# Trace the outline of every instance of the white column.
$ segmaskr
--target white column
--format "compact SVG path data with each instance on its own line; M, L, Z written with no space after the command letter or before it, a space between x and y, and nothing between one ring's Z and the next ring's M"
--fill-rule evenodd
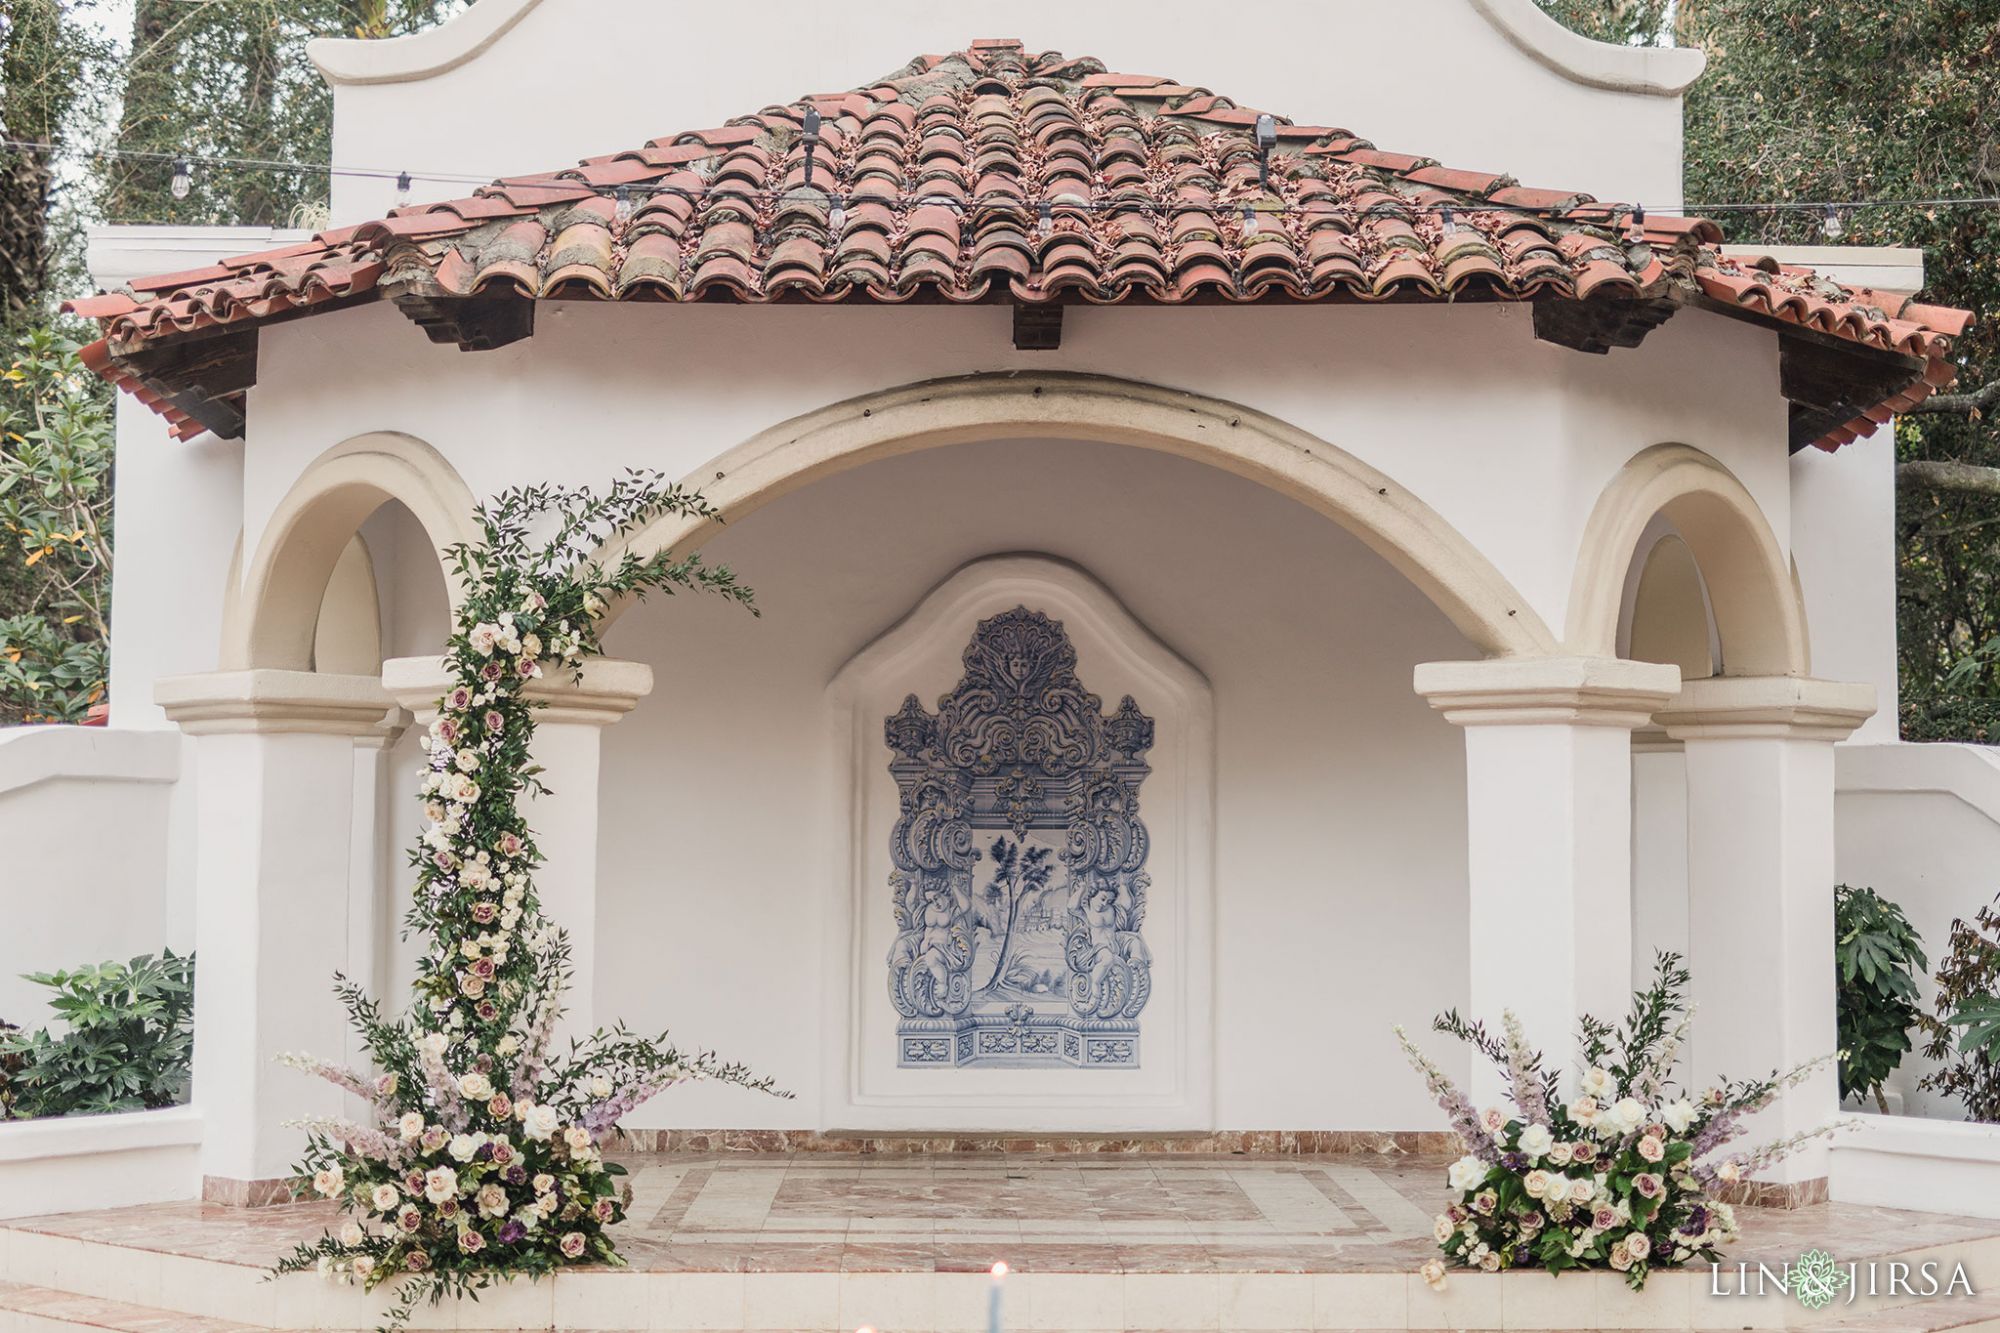
M1757 1077L1836 1050L1833 896L1835 870L1833 745L1874 712L1873 686L1784 677L1720 677L1689 682L1658 721L1686 748L1690 963L1697 1005L1691 1072L1696 1090L1725 1077ZM1836 1116L1838 1102L1836 1073L1830 1065L1758 1118L1742 1147L1815 1128ZM1827 1153L1822 1141L1766 1175L1807 1198L1827 1173Z
M653 671L646 664L595 657L584 664L581 682L564 673L554 673L530 686L528 697L540 703L533 753L549 795L531 799L524 813L545 859L535 878L544 913L568 935L575 978L562 1030L580 1036L596 1027L594 998L597 926L598 781L602 730L626 714L653 688ZM404 658L384 662L384 684L398 701L415 715L419 725L428 726L449 683L441 662L433 658Z
M1552 1065L1567 1072L1573 1065L1578 1014L1622 1017L1631 993L1631 735L1677 689L1678 670L1670 666L1598 658L1547 658L1428 663L1416 667L1416 690L1466 734L1470 925L1470 1015L1497 1030L1503 1009L1513 1011ZM1482 1105L1496 1102L1503 1086L1500 1077L1475 1058L1472 1093Z
M195 1024L193 1097L204 1118L202 1158L205 1197L233 1203L271 1202L305 1142L301 1133L281 1127L288 1118L342 1114L344 1096L332 1086L272 1063L281 1052L305 1052L337 1060L348 1052L345 1018L329 988L350 962L350 905L356 739L379 735L393 708L376 678L259 670L169 678L158 682L155 699L194 741L196 780Z

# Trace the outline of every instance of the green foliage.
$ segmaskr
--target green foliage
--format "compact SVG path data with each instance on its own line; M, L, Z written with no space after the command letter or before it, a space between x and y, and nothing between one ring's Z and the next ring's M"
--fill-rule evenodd
M1934 1017L1926 1017L1922 1024L1929 1037L1924 1052L1941 1066L1922 1080L1920 1086L1960 1099L1972 1120L2000 1123L2000 898L1982 909L1970 920L1953 920L1947 951L1938 968Z
M1835 892L1838 1033L1842 1052L1838 1067L1841 1096L1873 1095L1881 1109L1887 1110L1881 1086L1913 1046L1911 1031L1921 1021L1915 975L1929 966L1919 936L1898 905L1879 896L1873 889L1839 885Z
M1544 9L1577 30L1604 40L1699 45L1709 56L1708 70L1686 95L1685 198L1690 206L1769 201L1919 201L2000 194L1999 80L2000 8L1991 0L1900 0L1894 4L1772 0L1540 0ZM1951 686L1945 679L1972 650L2000 635L2000 498L1941 490L1905 479L1897 495L1899 662L1909 738L1992 741L2000 705L2000 662L1989 652ZM1962 386L1977 389L2000 375L2000 212L1990 205L1914 204L1847 211L1839 244L1919 246L1925 254L1928 301L1973 310L1979 319L1957 346ZM1978 415L1920 414L1899 419L1895 444L1899 461L1940 460L2000 466L2000 433ZM1706 210L1733 242L1825 243L1820 208L1759 211Z
M8 139L32 143L63 143L68 125L93 111L111 64L109 46L93 22L94 0L0 0L0 132ZM0 336L48 317L51 279L74 265L78 249L73 243L76 228L57 223L52 215L59 198L56 154L46 150L0 147Z
M54 992L48 1005L65 1024L60 1036L48 1030L0 1032L0 1061L19 1062L8 1078L6 1115L18 1118L95 1114L165 1107L185 1099L190 1074L193 955L161 954L25 978Z
M702 1077L772 1091L742 1066L613 1027L553 1049L571 970L561 929L543 918L533 878L542 857L526 821L523 797L546 792L531 756L537 703L526 691L549 672L581 677L585 659L599 651L598 622L614 601L647 593L710 592L751 608L752 594L725 568L670 554L604 553L662 514L713 520L717 513L697 494L634 471L603 494L545 486L511 489L479 510L483 540L445 551L466 591L444 658L452 679L423 743L430 756L421 788L427 825L410 857L416 884L406 924L423 940L411 1009L397 1018L345 980L336 989L377 1071L374 1076L300 1056L290 1060L369 1103L372 1123L311 1120L297 1187L343 1204L351 1222L281 1260L278 1271L316 1270L364 1284L398 1283L393 1323L404 1323L417 1302L474 1293L500 1275L540 1276L577 1262L621 1263L609 1228L622 1214L617 1165L603 1160L601 1145L628 1111L677 1082Z
M105 693L111 574L112 472L116 445L106 386L78 363L74 345L47 329L34 329L16 343L0 381L0 724L28 721L78 722Z
M126 151L155 154L158 160L110 159L105 166L101 208L106 220L214 224L312 224L327 203L329 177L322 171L275 171L256 165L199 164L187 198L176 200L170 191L174 157L317 163L330 160L332 93L305 53L306 42L321 36L391 37L426 28L464 7L458 0L136 0L116 146Z

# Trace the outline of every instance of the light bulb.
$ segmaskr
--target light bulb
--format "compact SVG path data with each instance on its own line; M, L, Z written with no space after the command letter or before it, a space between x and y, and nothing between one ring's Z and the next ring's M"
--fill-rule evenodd
M1245 236L1255 235L1259 232L1260 226L1256 211L1253 206L1245 204L1242 211L1242 231Z
M1840 238L1844 231L1844 226L1838 213L1830 203L1825 209L1823 221L1823 232L1826 238L1831 240Z
M842 203L836 200L832 205L828 214L827 223L830 231L837 234L843 230L846 220L846 211Z
M398 175L396 182L396 203L399 208L408 205L411 195L413 182L409 173L403 172Z
M636 210L636 202L631 186L620 185L614 192L616 218L621 222L629 221Z
M170 186L171 196L177 200L185 200L191 192L191 168L187 159L177 159L174 164L174 170Z
M1447 235L1456 235L1457 228L1453 210L1449 207L1445 207L1442 211L1443 232Z
M1037 236L1044 238L1048 237L1053 229L1053 210L1051 204L1045 201L1039 205L1038 215Z

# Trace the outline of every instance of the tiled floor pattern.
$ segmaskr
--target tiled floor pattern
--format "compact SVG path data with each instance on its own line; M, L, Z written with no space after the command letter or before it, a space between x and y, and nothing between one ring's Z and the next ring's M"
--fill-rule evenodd
M1012 1157L846 1158L814 1155L646 1156L627 1158L635 1195L628 1220L617 1229L620 1248L636 1270L658 1272L877 1271L979 1272L1000 1258L1022 1272L1408 1272L1429 1255L1431 1218L1446 1200L1442 1160L1337 1157ZM31 1219L7 1224L18 1229L255 1266L319 1234L335 1213L318 1202L249 1210L187 1202ZM1880 1253L2000 1235L2000 1223L1832 1203L1793 1211L1742 1208L1746 1236L1734 1257L1782 1261L1814 1243L1836 1254Z
M1439 1326L1545 1327L1688 1326L1706 1316L1692 1275L1650 1285L1642 1302L1608 1280L1457 1277L1441 1299L1408 1275L1431 1253L1430 1216L1443 1202L1443 1160L1352 1157L1019 1157L841 1158L809 1154L630 1157L634 1202L618 1240L634 1271L577 1270L557 1284L511 1294L504 1303L522 1327L786 1328L850 1329L862 1321L890 1330L980 1326L986 1269L998 1258L1009 1263L1009 1327L1046 1329ZM295 1323L299 1301L315 1307L302 1326L353 1327L367 1322L339 1302L360 1294L299 1278L274 1288L255 1279L277 1254L317 1235L334 1214L321 1203L249 1211L188 1202L32 1219L0 1227L0 1279L0 1333L91 1327L158 1333ZM1784 1262L1812 1244L1845 1258L1982 1242L2000 1235L1999 1223L1834 1204L1785 1212L1745 1208L1746 1239L1733 1258ZM1824 1326L1903 1333L2000 1321L2000 1245L1982 1246L1997 1271L1981 1275L1985 1300L1863 1311ZM475 1319L496 1321L502 1302L489 1300ZM206 1309L206 1322L167 1312Z

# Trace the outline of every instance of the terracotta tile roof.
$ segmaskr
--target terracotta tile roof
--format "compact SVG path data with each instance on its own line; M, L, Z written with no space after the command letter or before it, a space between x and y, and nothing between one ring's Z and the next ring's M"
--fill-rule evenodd
M155 401L184 437L205 427L174 404L172 373L144 353L204 334L388 296L408 306L478 297L674 301L1200 302L1513 300L1701 304L1911 358L1907 382L1879 401L1836 403L1813 422L1811 442L1837 448L1953 379L1948 351L1970 314L1834 284L1805 269L1753 266L1719 254L1720 228L1703 219L1646 215L1575 192L1529 188L1502 174L1448 169L1429 159L1381 150L1345 130L1278 119L1266 176L1254 138L1259 111L1158 76L1111 73L1097 60L1031 53L1014 41L982 41L959 53L923 56L874 85L771 107L718 128L683 132L563 170L500 180L464 199L400 209L384 219L322 233L308 242L153 279L69 307L100 322L107 341L93 349L93 365ZM803 127L809 105L824 119L809 181Z

